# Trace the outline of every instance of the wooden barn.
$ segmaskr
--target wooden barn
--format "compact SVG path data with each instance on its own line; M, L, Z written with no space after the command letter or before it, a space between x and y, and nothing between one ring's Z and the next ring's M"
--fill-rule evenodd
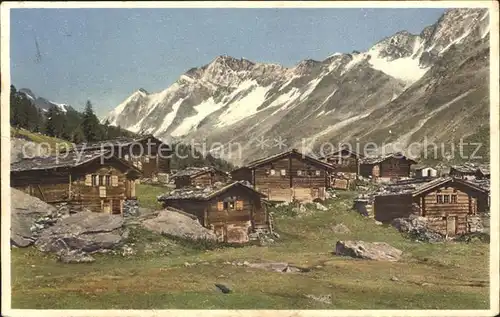
M247 182L237 181L203 188L195 187L187 187L176 189L169 193L158 197L158 201L162 202L165 207L172 207L194 215L203 226L214 231L220 242L237 243L244 243L249 241L249 234L257 230L269 230L269 219L266 206L262 199L266 196L254 190Z
M250 182L256 190L267 196L269 201L311 201L315 199L325 199L326 193L326 189L329 184L329 174L332 170L332 166L324 162L303 154L294 149L292 150L254 161L243 167L233 170L231 173L232 178L236 180L244 180Z
M320 157L319 159L333 166L332 174L340 174L344 176L349 179L356 179L359 172L359 165L360 159L364 158L364 156L354 151L345 147L328 155Z
M489 189L486 185L450 177L436 179L413 186L403 186L399 188L395 185L391 193L391 189L385 194L375 196L374 203L374 209L375 219L384 223L389 223L396 218L404 218L414 215L428 218L429 227L435 231L448 236L453 236L475 231L474 226L479 216L489 211Z
M113 154L119 158L129 161L140 170L144 178L152 178L156 177L158 173L170 173L170 157L172 153L171 147L152 135L148 135L137 138L120 138L92 143L85 143L77 145L73 151L94 151L99 149L113 151Z
M399 153L393 153L378 157L366 157L360 160L360 176L367 178L371 178L376 181L388 181L409 178L410 176L411 165L417 163L414 161Z
M179 171L171 177L175 180L174 181L176 188L180 188L188 186L210 186L218 182L222 182L224 183L228 181L229 177L228 173L222 171L214 167L189 167L185 169L180 171Z
M24 159L11 164L11 186L38 198L48 203L68 202L75 207L87 208L91 211L118 214L122 214L123 200L135 197L135 185L142 172L128 162L114 156L108 151L97 150L80 153L71 152L55 156Z

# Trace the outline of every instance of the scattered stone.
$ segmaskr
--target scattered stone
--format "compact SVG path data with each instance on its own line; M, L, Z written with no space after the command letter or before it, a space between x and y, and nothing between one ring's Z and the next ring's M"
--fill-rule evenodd
M335 249L335 254L357 258L367 259L381 261L397 261L401 258L402 252L401 250L395 248L384 242L375 242L353 241L337 241Z
M396 276L392 276L390 280L393 281L399 281L399 280Z
M147 229L161 234L168 235L191 240L199 240L216 241L217 239L216 235L211 231L203 227L198 221L180 213L169 209L161 210L156 218L148 219L142 222L142 226Z
M131 247L131 246L126 245L122 247L122 251L121 255L125 257L132 256L136 254L138 252Z
M323 211L327 211L329 209L320 203L318 202L317 201L315 205L316 209Z
M248 261L244 261L243 264L244 266L248 266L250 263Z
M251 268L262 269L268 271L284 273L304 272L307 270L282 262L273 262L269 263L249 263L247 266Z
M63 249L58 252L58 259L60 262L67 263L91 263L95 261L95 259L90 255L80 250L73 250Z
M139 216L139 204L137 200L133 199L128 199L130 200L125 200L123 203L123 216L126 217L135 217Z
M195 265L188 262L185 262L184 265L186 267L190 267Z
M438 242L442 242L445 238L440 234L428 228L428 220L426 217L422 217L415 215L411 215L407 218L397 218L392 221L391 224L393 226L399 231L404 234L409 238L413 240L435 243Z
M307 294L306 297L312 299L316 301L321 302L328 304L331 304L332 302L332 297L330 294L326 295L314 296L316 295Z
M379 226L382 225L383 225L383 223L379 221L375 221L375 224Z
M232 264L231 263L231 262L226 261L224 262L223 263L223 264L228 265Z
M332 227L332 231L335 233L346 234L351 232L349 228L345 225L341 223Z

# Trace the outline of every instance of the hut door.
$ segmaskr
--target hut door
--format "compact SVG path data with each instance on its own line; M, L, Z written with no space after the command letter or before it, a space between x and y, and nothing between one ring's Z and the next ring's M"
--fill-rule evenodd
M118 199L114 199L112 202L112 213L115 214L121 214L122 210L122 200Z
M110 200L104 200L103 203L103 212L106 213L111 213L111 204Z
M447 235L450 236L455 236L456 234L456 216L449 216L446 218L447 226Z
M379 165L374 165L372 171L372 176L375 177L379 177L380 175L380 169Z

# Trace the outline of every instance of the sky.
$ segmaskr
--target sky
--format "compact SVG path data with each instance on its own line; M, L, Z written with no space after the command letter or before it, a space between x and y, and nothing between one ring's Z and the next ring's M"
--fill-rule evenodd
M189 69L210 63L216 56L227 55L259 62L269 62L291 67L305 59L323 60L333 53L349 53L354 50L364 51L382 39L402 30L417 34L426 26L434 24L446 9L349 9L345 8L301 9L286 8L276 9L160 9L11 9L11 82L17 89L29 88L37 95L58 103L67 103L80 111L89 99L99 117L103 116L141 87L150 92L158 92L167 88ZM39 45L40 57L38 63L35 38Z

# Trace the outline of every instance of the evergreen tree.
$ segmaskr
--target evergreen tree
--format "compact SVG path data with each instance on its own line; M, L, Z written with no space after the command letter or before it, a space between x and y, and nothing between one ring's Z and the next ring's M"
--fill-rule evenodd
M85 136L82 128L80 127L82 126L78 126L73 132L72 134L71 141L76 144L81 143L85 141Z
M106 119L103 125L103 138L106 139L111 139L110 134L110 124L109 119Z
M87 101L83 115L82 127L85 137L88 142L93 142L102 140L102 128L97 117L94 112L90 101Z

